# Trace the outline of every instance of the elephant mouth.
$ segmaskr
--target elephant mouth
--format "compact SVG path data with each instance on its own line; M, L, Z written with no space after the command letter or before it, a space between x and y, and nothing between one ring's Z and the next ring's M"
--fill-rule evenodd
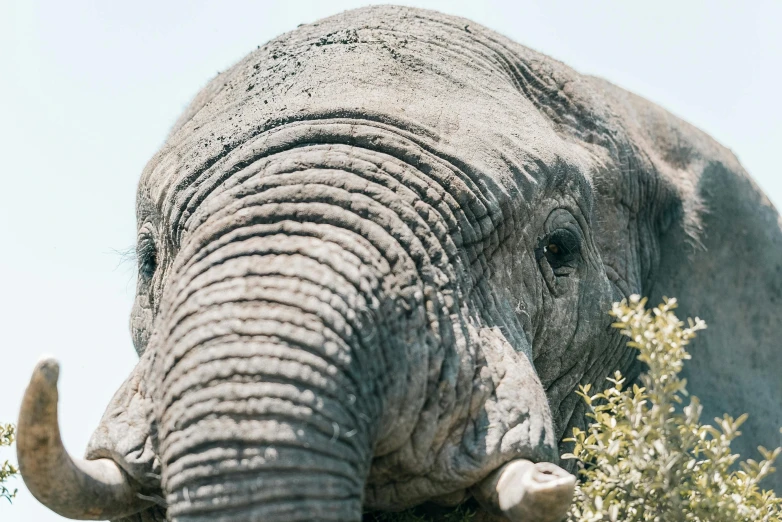
M169 511L167 502L157 493L141 493L142 488L114 461L108 458L93 460L72 459L65 450L60 439L57 417L57 383L60 365L53 359L44 358L36 366L29 386L25 393L19 425L20 430L19 461L28 488L38 499L59 514L68 518L97 520L122 518L146 511L150 520L168 520L173 513ZM563 506L568 506L572 495L573 477L551 463L534 464L528 461L521 460L501 468L473 490L475 497L485 502L489 499L501 508L511 510L523 520L557 520L551 514L560 512ZM188 505L194 503L185 487L183 494ZM466 497L459 497L459 505ZM527 469L536 470L527 474ZM280 479L285 480L283 472Z

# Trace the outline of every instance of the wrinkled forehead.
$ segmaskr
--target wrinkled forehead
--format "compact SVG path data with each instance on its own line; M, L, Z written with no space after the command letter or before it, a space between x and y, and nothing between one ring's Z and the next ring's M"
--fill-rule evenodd
M150 201L161 203L176 187L192 182L200 172L242 144L293 122L328 119L366 120L399 130L400 135L414 135L423 146L455 158L500 188L520 183L539 184L537 177L555 175L544 167L558 164L557 175L578 178L575 183L586 185L587 155L574 141L561 138L544 109L528 95L530 86L521 81L519 68L525 66L508 40L468 21L431 12L403 8L381 7L348 12L298 29L269 42L220 75L199 94L176 125L163 149L151 160L142 178L142 191Z

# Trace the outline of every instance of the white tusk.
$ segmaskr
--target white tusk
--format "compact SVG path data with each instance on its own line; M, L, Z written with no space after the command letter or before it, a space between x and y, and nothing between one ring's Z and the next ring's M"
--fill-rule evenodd
M546 462L534 463L528 460L520 459L510 462L494 472L475 487L474 492L481 502L497 509L512 522L559 522L566 516L573 498L576 481L575 477L555 464Z

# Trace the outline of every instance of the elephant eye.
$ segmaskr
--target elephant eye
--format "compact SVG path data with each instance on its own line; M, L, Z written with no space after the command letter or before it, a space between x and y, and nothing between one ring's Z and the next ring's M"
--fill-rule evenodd
M543 253L552 269L556 270L559 268L572 266L580 253L581 247L581 240L579 235L565 228L555 230L542 241L543 247L542 246Z
M146 279L152 279L157 268L157 249L155 244L151 237L145 237L140 240L137 250L139 274Z

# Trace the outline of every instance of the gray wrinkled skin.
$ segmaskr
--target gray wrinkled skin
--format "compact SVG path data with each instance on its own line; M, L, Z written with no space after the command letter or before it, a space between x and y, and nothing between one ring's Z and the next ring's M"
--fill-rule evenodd
M266 44L211 81L195 99L143 173L138 192L139 281L131 325L140 363L114 398L88 449L87 458L112 457L146 495L169 507L149 509L124 520L360 520L364 510L395 510L433 500L453 504L468 498L473 485L512 459L558 462L560 440L585 422L584 407L573 391L586 382L599 385L616 369L635 376L634 354L610 325L609 304L630 294L679 296L685 314L700 314L711 326L693 350L690 390L704 400L707 420L724 411L750 414L741 451L781 444L776 427L782 424L781 332L782 242L778 215L728 150L656 106L596 78L588 77L466 20L410 8L374 7L349 12L301 27Z

